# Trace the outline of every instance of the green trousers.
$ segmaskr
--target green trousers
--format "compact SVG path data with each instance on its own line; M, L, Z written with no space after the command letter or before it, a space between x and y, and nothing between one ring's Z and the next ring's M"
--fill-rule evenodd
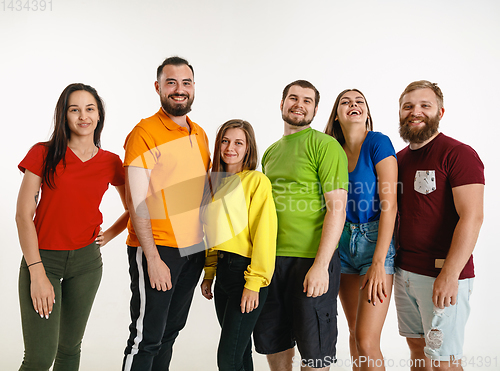
M102 275L102 264L100 248L97 244L93 243L85 247L77 250L64 251L40 250L41 258L48 278L54 287L55 295L55 303L49 319L42 318L34 311L30 290L30 274L23 257L21 264L19 278L19 295L25 351L23 361L19 370L26 371L30 370L47 371L54 364L53 371L73 371L79 369L81 344L87 322L95 296L99 286Z

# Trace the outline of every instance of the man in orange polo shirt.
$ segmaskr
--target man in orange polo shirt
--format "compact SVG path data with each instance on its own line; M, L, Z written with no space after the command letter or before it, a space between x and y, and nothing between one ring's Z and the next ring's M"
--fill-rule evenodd
M141 121L126 138L124 160L127 195L127 205L130 212L129 233L127 240L132 292L130 334L125 352L123 370L168 370L174 341L186 322L194 291L204 265L204 255L203 233L199 215L199 209L203 195L204 184L210 160L207 137L203 129L187 117L194 99L194 70L186 60L178 57L169 57L158 67L155 88L160 98L162 108L154 115Z

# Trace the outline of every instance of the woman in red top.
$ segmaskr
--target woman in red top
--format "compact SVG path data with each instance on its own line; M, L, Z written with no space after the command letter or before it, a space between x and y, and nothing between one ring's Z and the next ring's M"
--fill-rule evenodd
M54 130L49 141L34 145L18 166L24 174L18 197L16 219L23 258L21 264L19 280L19 292L25 352L20 370L48 370L54 362L54 371L78 370L79 366L81 342L93 302L102 274L102 264L100 248L125 229L128 218L128 211L124 212L108 230L101 232L102 215L99 210L100 201L109 184L116 186L124 205L124 172L119 156L100 149L100 137L103 127L105 114L102 100L92 87L82 84L70 84L62 93L56 105L54 120ZM40 189L43 193L39 202Z

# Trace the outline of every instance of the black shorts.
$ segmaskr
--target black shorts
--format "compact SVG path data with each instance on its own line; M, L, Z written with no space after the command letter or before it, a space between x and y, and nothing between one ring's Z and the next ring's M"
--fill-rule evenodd
M340 261L338 249L336 250L330 263L329 270L330 279L328 293L315 298L306 296L303 290L303 282L306 274L314 262L313 258L277 257L275 270L269 289L268 297L254 330L254 339L256 352L263 354L273 354L292 348L297 344L301 357L303 365L315 368L327 367L335 361L337 335L337 299L340 281Z

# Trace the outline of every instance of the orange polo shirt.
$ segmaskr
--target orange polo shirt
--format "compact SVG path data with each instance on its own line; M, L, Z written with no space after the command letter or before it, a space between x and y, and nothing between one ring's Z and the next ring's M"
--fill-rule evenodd
M208 139L203 129L188 118L191 132L175 123L160 109L156 114L140 121L126 138L124 147L125 151L124 166L132 166L150 170L150 179L146 200L146 204L149 212L154 240L157 245L176 247L187 247L199 243L203 238L203 233L199 215L199 209L203 196L203 191L210 159ZM129 219L127 245L136 247L140 245L132 224Z

